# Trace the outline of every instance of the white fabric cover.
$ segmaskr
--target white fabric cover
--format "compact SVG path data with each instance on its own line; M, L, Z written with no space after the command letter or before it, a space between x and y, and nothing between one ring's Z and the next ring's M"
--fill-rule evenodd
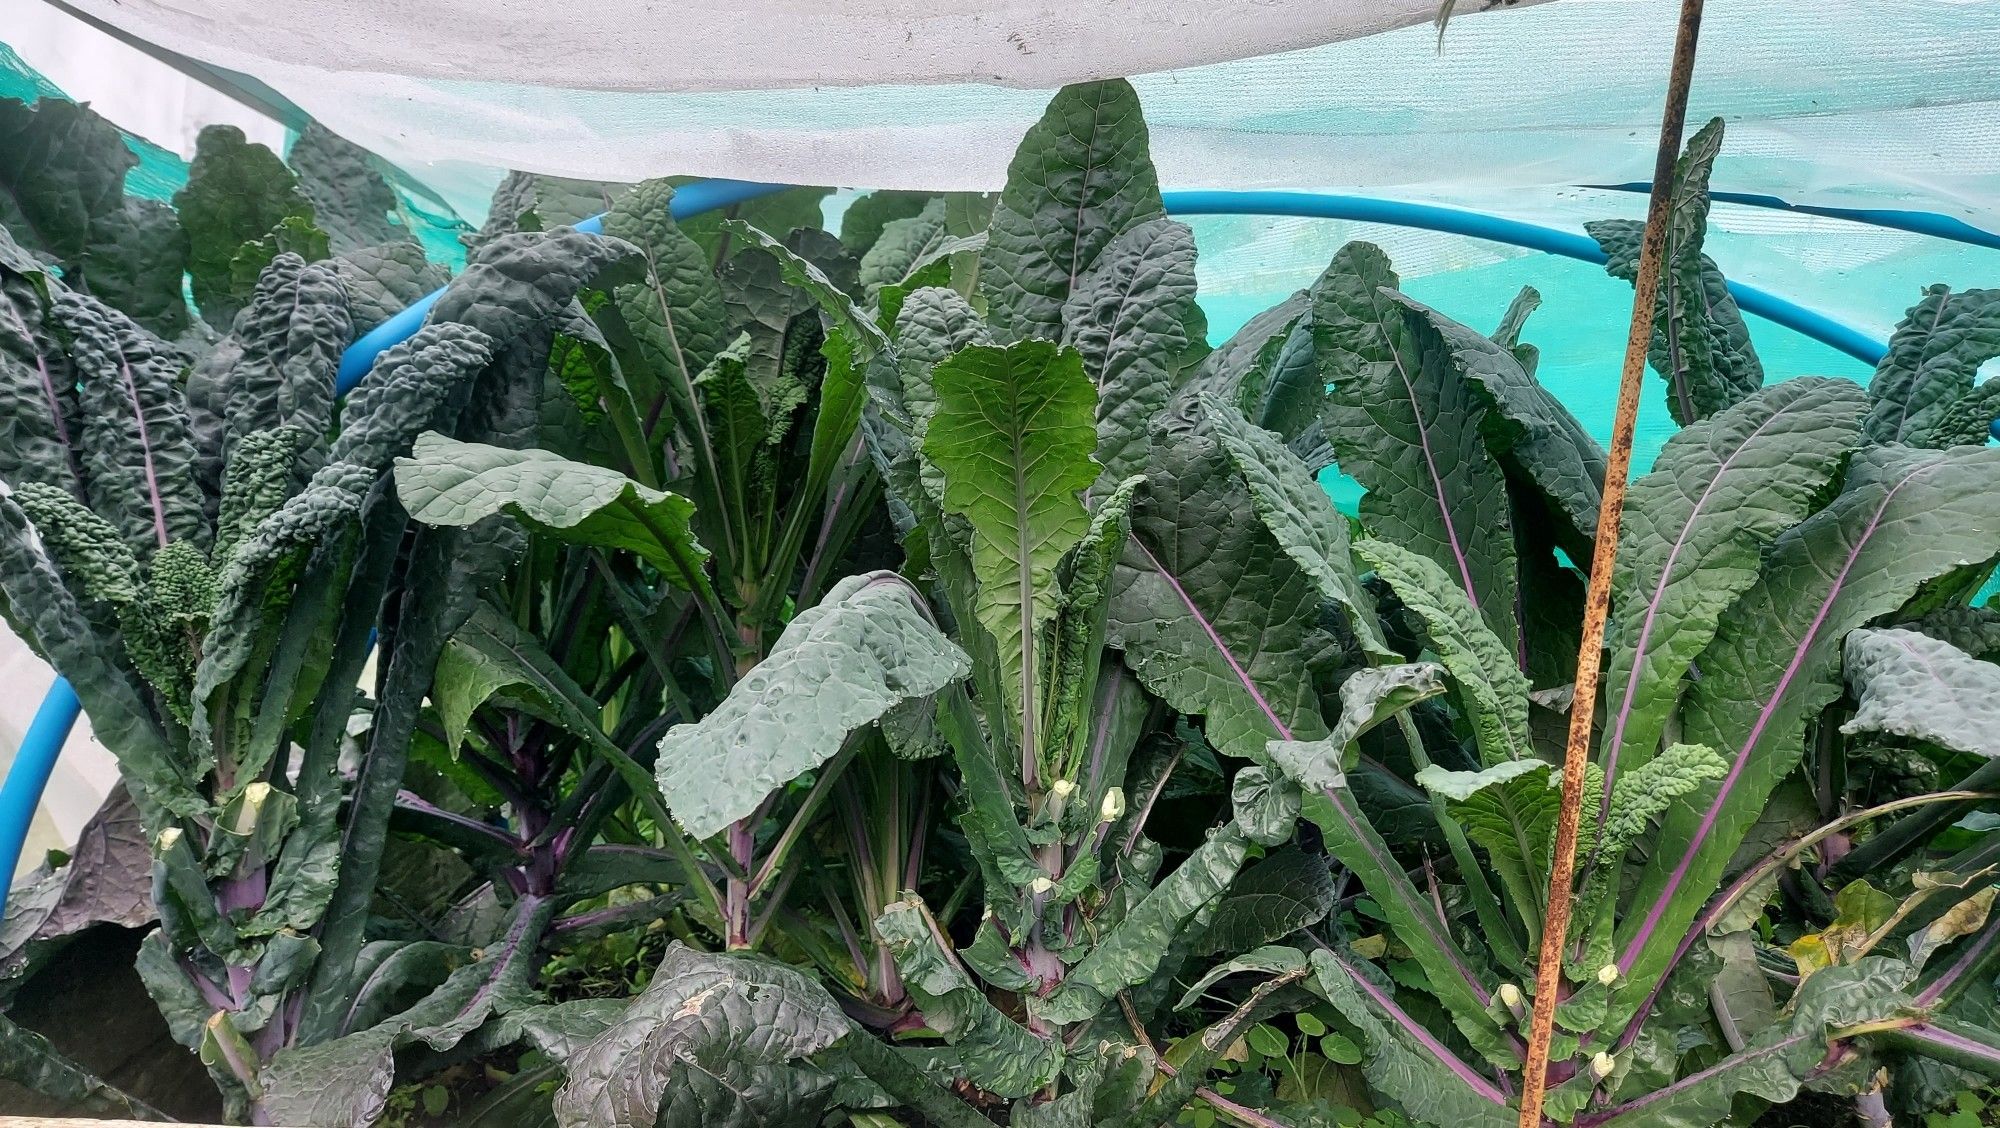
M672 92L970 82L1029 88L1205 64L1336 42L1433 19L1440 0L872 0L589 0L583 3L518 0L86 0L79 6L130 31L205 59L263 60L288 67L447 80L501 80L524 85L627 92ZM1466 9L1521 0L1467 0Z
M1483 205L1502 194L1547 203L1573 185L1647 179L1678 5L1669 0L1571 0L1472 14L1479 0L1463 0L1441 44L1429 21L1437 0L724 0L705 5L684 0L70 0L82 10L161 46L258 77L343 134L397 162L475 216L504 168L619 181L672 173L862 187L996 188L1015 144L1060 79L1138 72L1163 183L1172 187L1338 188ZM1829 7L1823 0L1709 0L1690 117L1731 121L1716 186L1817 204L1937 210L1992 228L2000 222L2000 1L1880 0ZM1219 62L1318 40L1326 45Z

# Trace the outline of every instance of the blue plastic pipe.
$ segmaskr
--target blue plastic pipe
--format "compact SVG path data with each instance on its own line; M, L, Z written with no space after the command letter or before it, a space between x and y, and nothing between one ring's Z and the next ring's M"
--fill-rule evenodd
M1194 190L1163 192L1168 212L1175 214L1230 214L1281 215L1350 220L1453 233L1542 251L1601 265L1607 257L1590 236L1488 214L1434 205L1349 195L1282 191L1220 191ZM1728 288L1742 309L1817 340L1871 365L1879 363L1887 347L1860 331L1769 292L1732 281Z
M7 896L24 844L42 795L65 742L80 712L79 700L67 680L58 676L46 695L23 738L22 743L0 791L0 919L4 919Z
M4 919L8 896L27 834L60 752L81 711L79 699L66 679L58 676L42 702L0 787L0 919ZM353 389L369 371L381 352L414 334L441 295L441 289L423 297L351 344L344 352L336 376L336 392L342 396ZM686 218L782 190L785 185L720 180L691 183L677 189L670 208L675 218ZM594 216L575 225L580 230L602 233L602 216Z
M372 367L381 352L411 336L422 326L429 311L443 293L441 289L425 296L356 340L344 353L336 375L336 392L343 395L352 389ZM675 190L670 212L677 218L687 218L783 190L787 185L725 180L707 180L684 185ZM589 217L574 226L579 230L601 235L603 216Z
M1935 212L1899 209L1860 209L1797 204L1772 195L1710 190L1709 197L1714 201L1834 218L1872 226L1905 231L1991 249L2000 249L2000 234L1974 226L1954 217ZM1632 182L1621 184L1581 186L1649 195L1651 182Z
M1186 190L1162 193L1169 214L1251 214L1351 220L1452 233L1528 248L1600 264L1607 258L1589 236L1486 214L1440 206L1342 194L1277 191ZM61 747L80 711L71 686L59 677L45 698L0 791L0 919L4 918L7 892L20 851ZM1886 347L1857 330L1765 291L1732 282L1729 289L1744 309L1872 364L1878 363ZM362 380L383 351L414 334L443 291L439 290L421 299L355 341L343 354L336 378L336 391L343 396ZM784 190L788 185L710 179L678 187L670 207L675 218L685 218ZM602 233L602 215L576 223L577 230Z

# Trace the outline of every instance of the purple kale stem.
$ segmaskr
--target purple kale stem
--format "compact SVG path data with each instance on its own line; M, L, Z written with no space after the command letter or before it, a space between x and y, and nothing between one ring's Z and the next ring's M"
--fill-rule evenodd
M1432 941L1451 961L1454 968L1483 1005L1491 1002L1491 996L1468 966L1464 962L1449 935L1448 925L1440 915L1434 922L1426 910L1426 903L1411 885L1406 889L1400 886L1393 891L1411 901L1412 916L1422 922ZM1341 800L1339 789L1327 788L1324 792L1332 808L1347 826L1356 841L1386 873L1393 875L1402 874L1402 869L1393 859L1382 854L1359 815L1348 810Z
M1279 717L1213 626L1178 581L1139 538L1133 537L1130 543L1138 547L1149 563L1171 588L1225 660L1237 678L1283 740L1293 740L1292 731Z
M732 950L749 947L749 903L750 891L749 878L732 876L726 878L725 903L726 945ZM747 818L730 824L726 832L728 850L738 869L748 874L753 863L755 823Z
M1475 612L1480 610L1479 596L1469 570L1469 563L1451 515L1451 511L1430 441L1430 426L1425 418L1420 398L1416 392L1400 355L1392 350L1397 372L1402 381L1418 425L1420 444L1447 536L1457 564L1468 600Z
M149 503L153 513L155 533L160 547L165 547L169 541L162 497L145 416L129 360L120 355L120 370L134 414L137 434L143 456Z
M1954 964L1914 998L1915 1005L1927 1008L1935 1005L1952 986L1983 959L2000 939L2000 916L1995 916L1976 940L1969 945Z
M1623 1104L1610 1107L1599 1112L1581 1114L1574 1121L1575 1128L1590 1128L1643 1108L1705 1082L1721 1070L1733 1068L1746 1062L1785 1052L1811 1037L1823 1036L1816 1033L1799 1033L1755 1049L1726 1058L1718 1064Z
M1506 1099L1494 1085L1453 1054L1425 1028L1401 1010L1391 998L1332 949L1323 948L1348 977L1350 981L1373 1001L1442 1065L1482 1097L1496 1104L1505 1105Z
M1775 412L1760 425L1722 461L1690 512L1670 550L1650 597L1634 647L1631 668L1615 719L1608 729L1604 747L1604 782L1598 822L1601 829L1608 810L1619 757L1637 686L1660 605L1673 574L1673 570L1696 519L1703 511L1716 485L1728 471L1738 454L1769 425L1784 414L1786 407Z
M842 480L826 503L820 530L816 537L814 548L808 559L799 591L804 595L810 595L815 592L824 553L828 547L837 516L847 500L849 482ZM858 446L862 441L858 433L853 443Z
M53 377L49 371L46 358L38 348L36 352L37 368L56 435L63 448L72 473L76 473L76 454L54 385ZM24 326L21 331L24 338L28 338Z
M1983 1064L1985 1072L1990 1076L2000 1076L2000 1047L1983 1040L1967 1036L1931 1023L1919 1023L1896 1032L1900 1039L1948 1051L1937 1056L1952 1060L1970 1059Z
M226 914L232 912L260 908L265 902L267 889L265 868L259 867L250 872L234 875L220 882L216 889L217 910Z
M396 798L396 807L419 812L442 821L448 822L461 829L490 838L516 852L520 851L520 842L512 835L497 827L476 819L437 807L409 790L400 790Z
M1641 926L1617 962L1621 973L1629 973L1673 902L1697 855L1702 851L1724 806L1783 697L1802 667L1807 654L1831 610L1863 548L1867 546L1894 496L1905 486L1938 463L1931 463L1911 474L1886 492L1873 516L1852 547L1822 603L1797 646L1793 656L1737 752L1729 772L1709 806L1659 897L1648 911Z

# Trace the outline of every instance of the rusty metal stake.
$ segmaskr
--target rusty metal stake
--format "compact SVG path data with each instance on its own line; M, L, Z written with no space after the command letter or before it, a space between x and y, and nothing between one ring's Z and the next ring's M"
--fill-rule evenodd
M1541 1128L1553 1021L1559 991L1572 904L1575 855L1595 701L1600 681L1603 638L1632 452L1637 412L1665 253L1676 165L1681 143L1704 0L1683 0L1635 283L1635 296L1588 584L1572 708L1564 761L1561 803L1539 960L1520 1107L1519 1128Z

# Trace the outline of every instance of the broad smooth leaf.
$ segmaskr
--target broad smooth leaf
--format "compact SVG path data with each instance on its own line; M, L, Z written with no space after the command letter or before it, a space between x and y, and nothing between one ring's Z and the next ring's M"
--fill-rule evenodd
M1951 644L1905 629L1862 630L1852 632L1845 643L1845 676L1858 705L1854 716L1842 726L1842 733L1874 732L1928 742L1988 759L2000 758L2000 666L1973 658Z
M1540 910L1548 895L1548 859L1559 808L1560 786L1548 763L1533 758L1499 762L1478 771L1450 771L1434 766L1418 771L1415 782L1447 801L1446 808L1470 840L1485 850L1511 901L1530 922L1530 946L1538 941Z
M1322 379L1333 386L1323 407L1325 433L1342 469L1366 487L1360 513L1371 533L1426 556L1443 568L1510 651L1517 640L1515 553L1504 474L1481 438L1487 409L1462 374L1449 344L1425 311L1407 307L1394 291L1399 281L1385 254L1371 244L1351 243L1340 250L1314 287L1312 333Z
M1287 842L1293 835L1300 812L1299 788L1292 780L1268 771L1263 765L1253 763L1240 768L1231 784L1231 805L1234 821L1249 839L1261 846L1271 847Z
M672 727L661 740L656 774L676 820L695 838L705 838L750 815L772 790L834 757L854 730L881 719L894 705L932 695L970 672L970 660L933 625L907 585L885 573L843 579L820 603L795 617L766 657L732 688L724 702L697 724Z
M1006 185L994 209L980 261L980 285L997 339L1010 343L1032 338L1061 339L1065 303L1113 239L1128 228L1162 214L1163 207L1148 150L1147 131L1136 92L1124 79L1113 79L1064 87L1023 139L1009 167Z
M1986 361L2000 355L2000 289L1970 290L1955 293L1942 284L1928 287L1897 328L1868 388L1870 402L1864 430L1869 441L1876 443L1898 442L1920 446L1944 446L1950 443L1936 441L1954 405L1972 393L1977 370Z
M834 1079L803 1060L840 1042L850 1028L831 997L812 979L790 968L749 958L700 953L677 942L670 947L650 983L615 1024L575 1054L569 1064L569 1077L554 1098L558 1122L565 1128L753 1128L764 1125L815 1123L828 1106Z
M80 833L66 863L52 870L42 869L21 880L10 895L10 910L0 928L0 979L14 979L55 943L102 923L137 929L157 918L151 899L151 847L138 811L124 786L117 784Z
M1670 812L1634 899L1635 910L1620 926L1619 965L1634 986L1622 989L1617 1002L1630 1006L1662 969L1774 787L1802 757L1804 721L1839 694L1839 651L1847 632L1900 606L1926 581L2000 552L2000 493L1990 488L2000 470L2000 450L1960 448L1947 452L1875 447L1854 457L1846 490L1829 505L1773 542L1758 580L1735 605L1701 661L1704 678L1691 689L1683 731L1687 740L1717 749L1731 766L1720 790L1699 812L1683 807Z
M1107 488L1144 469L1152 437L1152 422L1163 411L1178 379L1180 365L1191 344L1190 324L1201 316L1195 302L1195 244L1192 231L1177 221L1158 217L1123 230L1107 245L1093 267L1076 282L1063 307L1065 341L1083 355L1085 371L1097 387L1097 455L1104 467L1099 485Z
M1039 746L1039 645L1060 607L1056 565L1085 534L1090 520L1078 495L1097 479L1095 395L1077 352L1037 339L1006 347L974 346L960 350L932 370L937 409L924 434L923 453L944 475L943 508L964 517L972 528L971 565L979 585L975 609L979 622L998 644L1003 686L1025 762L1034 762Z
M1756 581L1762 548L1805 516L1858 439L1862 396L1849 380L1799 377L1756 392L1740 403L1676 433L1659 453L1654 469L1629 488L1614 578L1613 613L1607 625L1606 708L1602 756L1609 788L1621 773L1654 755L1694 659L1708 645L1730 604Z
M1723 120L1717 117L1690 139L1676 166L1664 264L1660 277L1649 362L1668 383L1668 408L1675 422L1685 427L1729 407L1762 385L1764 374L1750 341L1747 327L1719 269L1701 250L1707 222L1709 176L1723 139ZM1606 270L1614 276L1631 282L1636 278L1643 223L1615 219L1585 225L1607 255Z
M0 1079L53 1099L64 1113L88 1113L94 1117L163 1120L168 1118L142 1101L99 1078L56 1049L45 1037L0 1015Z
M542 532L571 543L629 551L650 563L672 582L694 591L706 582L700 570L707 555L689 526L694 504L671 492L651 489L607 468L573 462L541 450L514 450L453 440L433 432L418 437L412 456L396 459L397 493L415 521L437 526L466 526L503 512Z

